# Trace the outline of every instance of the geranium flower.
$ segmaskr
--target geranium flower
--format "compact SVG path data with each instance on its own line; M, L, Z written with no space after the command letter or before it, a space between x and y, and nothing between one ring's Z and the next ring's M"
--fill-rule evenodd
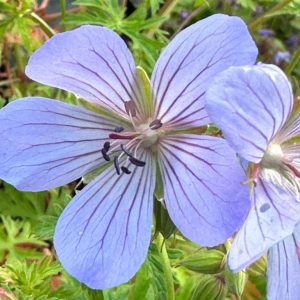
M300 294L300 228L297 224L300 220L300 201L299 197L300 187L300 128L299 107L295 106L293 111L294 100L291 86L285 74L277 67L273 65L260 64L255 66L233 67L216 76L206 95L206 107L210 117L222 130L226 139L237 153L250 162L248 168L248 182L250 189L252 207L245 222L233 242L228 259L229 266L233 271L238 271L248 266L270 249L268 257L268 299L296 299Z
M249 208L247 201L247 189L239 184L245 178L233 151L222 138L193 134L199 127L208 123L209 119L203 105L203 98L207 86L215 74L232 65L252 64L256 58L257 50L241 18L222 15L214 15L191 26L176 36L161 54L154 69L150 83L140 69L137 73L133 58L123 40L111 30L95 26L84 26L71 31L55 35L33 54L26 69L26 74L34 80L72 92L98 106L100 113L49 99L32 97L14 101L0 112L1 141L0 150L1 164L0 177L21 190L36 191L50 189L66 184L103 165L107 168L83 189L64 210L57 223L54 239L54 245L59 259L66 270L80 281L93 288L108 288L130 280L145 259L150 241L153 200L158 164L162 177L166 206L171 217L178 228L185 236L202 245L213 246L222 242L240 226Z

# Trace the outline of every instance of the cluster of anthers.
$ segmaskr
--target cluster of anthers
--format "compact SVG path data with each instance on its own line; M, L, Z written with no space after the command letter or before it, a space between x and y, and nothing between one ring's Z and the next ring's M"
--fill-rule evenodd
M137 158L137 152L140 147L147 148L151 146L157 142L159 135L158 129L162 127L162 123L158 118L150 122L138 124L134 119L136 116L136 110L132 101L124 102L126 111L130 118L134 130L124 130L124 128L120 126L115 128L113 133L110 133L108 137L113 141L105 141L101 151L103 158L107 161L111 161L111 156L113 156L113 160L114 166L118 175L122 172L126 174L132 174L128 167L128 163L128 162L138 167L145 167L146 162ZM129 142L124 143L125 140ZM125 166L126 162L127 166Z

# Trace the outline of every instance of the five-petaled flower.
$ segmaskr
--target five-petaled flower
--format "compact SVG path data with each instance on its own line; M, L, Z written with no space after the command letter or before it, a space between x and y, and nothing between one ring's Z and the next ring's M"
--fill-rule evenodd
M268 299L298 299L300 292L300 228L297 224L300 220L300 201L299 197L300 187L300 130L299 103L294 102L291 86L286 76L277 66L260 64L255 66L232 67L216 76L206 94L206 108L211 118L222 130L227 140L236 152L243 158L250 162L248 166L248 182L250 186L251 203L252 207L244 224L238 233L231 247L228 260L229 266L233 271L238 271L246 267L260 257L270 248L268 256Z
M185 236L202 245L211 246L221 243L241 225L249 208L247 200L247 188L239 183L246 178L236 159L235 153L222 138L193 134L194 129L210 122L204 107L203 97L207 87L214 75L230 66L254 63L257 53L256 47L241 18L222 15L214 15L191 26L179 34L174 39L163 51L155 67L150 81L135 65L133 58L122 39L111 30L95 26L84 26L71 31L55 35L33 54L26 69L26 74L34 80L72 92L100 107L102 112L98 113L50 99L31 97L15 101L0 111L0 131L1 139L0 152L1 164L0 177L22 190L37 191L49 189L66 184L105 164L111 164L73 199L60 216L55 231L54 244L59 260L69 273L92 288L108 288L129 280L135 273L145 258L151 235L153 196L158 166L162 176L166 206L171 217L178 228Z

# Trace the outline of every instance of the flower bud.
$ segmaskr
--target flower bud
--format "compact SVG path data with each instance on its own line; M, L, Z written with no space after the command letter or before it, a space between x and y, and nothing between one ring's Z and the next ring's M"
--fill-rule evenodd
M245 271L241 271L236 273L231 272L227 267L225 270L225 280L230 291L235 294L239 299L243 293L245 286L247 282L247 275Z
M193 271L202 273L207 274L215 274L221 272L224 266L224 253L218 250L210 249L212 250L201 250L201 251L190 256L178 263L178 265L183 266Z
M195 288L192 295L191 300L206 300L210 299L219 300L224 300L226 296L227 292L227 288L224 282L223 278L216 276L209 275L205 275L201 277L199 282Z

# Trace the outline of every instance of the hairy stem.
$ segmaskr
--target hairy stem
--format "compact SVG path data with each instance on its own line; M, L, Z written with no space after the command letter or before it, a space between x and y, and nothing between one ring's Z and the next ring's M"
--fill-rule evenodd
M53 29L39 16L35 13L34 12L30 12L28 15L28 17L38 24L39 24L41 28L48 36L49 37L51 37L56 34L55 33Z

